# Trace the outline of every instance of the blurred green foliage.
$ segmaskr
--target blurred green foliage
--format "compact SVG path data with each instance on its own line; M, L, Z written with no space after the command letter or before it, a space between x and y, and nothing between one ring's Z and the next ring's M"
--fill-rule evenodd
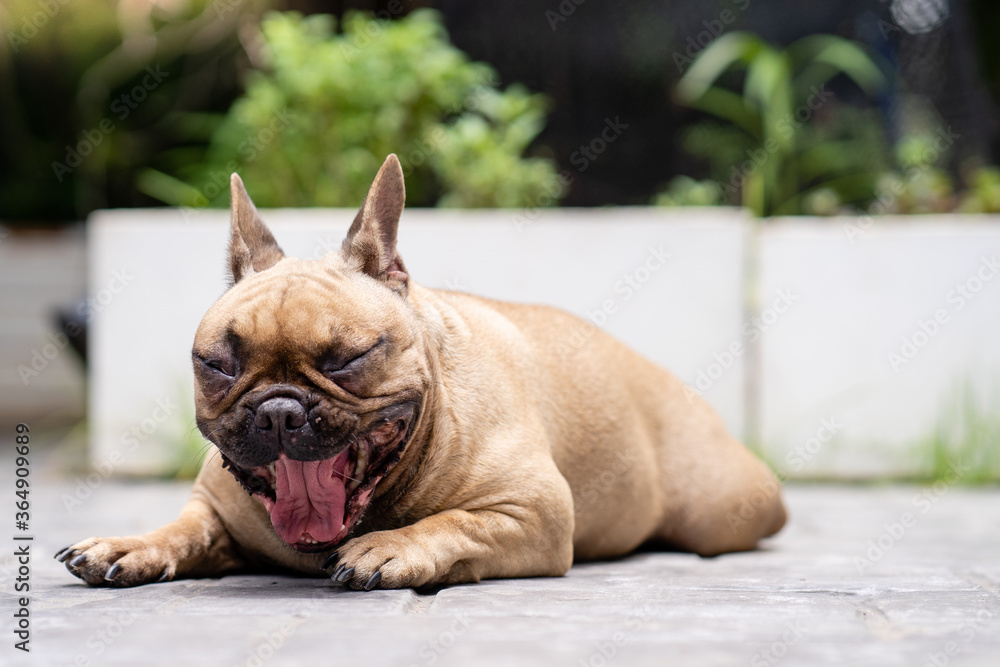
M928 481L940 481L952 484L972 485L1000 482L1000 415L993 406L986 405L970 380L950 391L952 397L942 408L938 426L917 444L918 460L921 469L917 476ZM955 471L965 471L958 476Z
M969 179L970 183L958 206L959 211L965 213L1000 213L1000 168L993 166L987 166L976 169L972 172Z
M465 54L450 44L436 12L421 9L400 20L388 21L353 12L345 17L342 34L335 34L335 17L325 15L302 17L294 12L269 14L262 23L263 44L258 54L259 67L247 78L246 92L214 126L204 158L192 159L190 151L177 156L173 170L146 169L139 178L139 187L149 195L176 206L227 206L229 172L239 171L258 206L356 206L363 198L374 174L388 153L398 153L407 179L407 203L416 206L515 207L535 204L560 189L553 161L523 155L545 124L546 100L515 85L499 91L497 73L487 65L470 61Z
M876 200L883 203L885 213L902 214L922 214L956 212L967 213L1000 213L1000 169L994 166L975 165L964 170L960 175L957 183L950 172L942 167L943 153L948 149L946 132L917 131L905 137L896 148L897 168L886 173L879 179L876 189Z
M677 96L684 102L711 114L721 120L702 120L681 131L681 145L688 153L705 161L712 178L700 181L684 176L675 177L652 203L665 206L745 205L760 216L803 214L825 216L856 212L909 214L957 212L972 213L1000 213L1000 168L968 165L957 179L945 168L954 138L927 101L905 93L900 96L907 120L902 137L893 150L886 141L881 119L875 111L832 101L824 86L835 76L844 74L869 95L883 86L883 75L860 46L838 37L823 35L805 37L781 51L749 33L729 33L716 40L700 54L678 85Z
M709 179L699 181L689 177L681 175L673 178L669 183L666 189L655 196L652 203L656 206L678 207L683 206L714 206L724 204L722 190L716 181Z
M88 0L41 2L37 0L5 0L0 6L0 31L6 44L0 50L0 218L9 223L40 224L79 219L97 207L149 205L150 200L137 192L133 183L141 167L155 162L162 153L186 141L186 130L177 123L184 113L224 111L238 94L238 72L246 65L239 33L242 22L254 22L268 0L166 0L159 2Z
M677 98L724 121L696 125L685 133L681 142L690 153L707 159L720 189L720 200L746 206L760 216L813 213L837 210L841 203L871 199L879 173L886 168L879 121L870 111L836 104L826 86L835 76L844 74L870 95L884 85L883 74L859 45L834 35L814 35L800 39L785 49L778 49L750 32L732 32L721 36L701 52L677 86Z

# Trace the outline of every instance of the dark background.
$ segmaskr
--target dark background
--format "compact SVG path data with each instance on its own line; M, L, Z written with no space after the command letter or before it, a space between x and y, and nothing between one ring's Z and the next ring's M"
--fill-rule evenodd
M576 178L561 203L568 206L643 205L676 174L705 176L706 167L679 147L680 130L702 116L674 102L671 92L681 73L674 58L727 7L737 18L725 30L746 29L782 46L811 33L832 33L860 41L881 57L892 75L889 90L876 101L889 141L899 136L897 98L902 91L924 95L960 138L945 167L956 174L968 163L993 164L998 160L996 100L1000 99L1000 3L988 0L906 0L916 13L946 10L949 18L924 34L910 34L895 22L888 1L698 0L612 2L608 0L510 0L498 3L439 0L402 3L406 11L426 5L441 11L454 44L474 59L488 62L499 71L504 85L518 81L552 99L549 122L531 152L553 158L561 169L570 169ZM14 226L50 226L81 219L96 208L160 205L134 189L136 168L190 139L169 122L171 110L223 112L240 93L244 76L250 65L238 38L222 36L217 43L179 55L181 75L164 85L160 103L145 104L124 122L132 132L115 134L114 141L130 141L131 163L109 164L100 174L75 173L59 184L50 168L99 116L97 100L90 108L80 81L84 65L56 49L15 58L8 49L0 58L0 220ZM600 134L608 117L630 127L582 173L569 160L574 151ZM286 0L269 3L270 8L340 14L351 9L389 13L390 2L319 2L315 0ZM573 11L552 27L546 12L561 12ZM116 85L126 91L136 82L125 78ZM111 39L92 48L114 49ZM89 187L81 187L78 178L87 178Z

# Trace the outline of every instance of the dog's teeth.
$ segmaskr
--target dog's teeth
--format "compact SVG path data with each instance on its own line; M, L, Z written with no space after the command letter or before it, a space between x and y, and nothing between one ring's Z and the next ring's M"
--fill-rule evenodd
M269 472L272 476L276 476L276 462L271 462L267 467L267 468Z
M348 485L348 491L353 491L359 487L364 480L364 478L367 466L367 449L363 446L359 446L353 478Z

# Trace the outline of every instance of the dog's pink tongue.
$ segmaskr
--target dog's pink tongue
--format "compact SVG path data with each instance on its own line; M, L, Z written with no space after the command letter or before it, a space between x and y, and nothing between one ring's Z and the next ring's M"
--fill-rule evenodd
M341 456L327 460L303 462L289 459L283 455L276 461L276 501L270 513L273 526L280 538L288 544L298 543L306 533L320 543L331 541L339 533L343 523L346 500L346 490L342 478L334 473L339 463L344 464L350 457L346 450Z

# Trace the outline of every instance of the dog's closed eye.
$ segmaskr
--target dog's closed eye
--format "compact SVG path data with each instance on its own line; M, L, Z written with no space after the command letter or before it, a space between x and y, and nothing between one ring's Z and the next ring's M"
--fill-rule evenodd
M225 397L235 384L236 378L240 373L240 364L236 355L232 350L228 349L214 349L203 352L193 351L192 356L194 363L195 376L206 398L217 401Z
M235 375L235 369L229 368L229 365L222 361L214 360L200 360L207 368L227 376L232 377Z
M351 393L357 393L363 388L363 377L367 369L373 363L384 356L387 341L381 337L376 343L361 353L332 350L322 358L317 365L318 370L326 377Z

